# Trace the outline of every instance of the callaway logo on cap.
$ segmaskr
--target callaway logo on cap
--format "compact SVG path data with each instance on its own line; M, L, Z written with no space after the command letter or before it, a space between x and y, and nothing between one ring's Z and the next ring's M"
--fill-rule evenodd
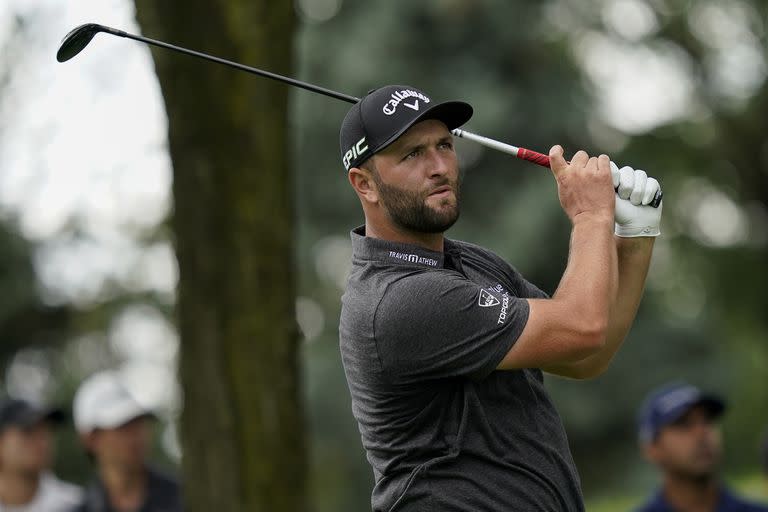
M371 91L351 108L343 121L340 132L340 141L342 162L345 170L358 166L373 155L393 142L413 125L422 120L435 119L442 121L451 130L464 124L472 117L473 109L468 103L457 101L435 103L424 93L413 87L405 85L389 85Z

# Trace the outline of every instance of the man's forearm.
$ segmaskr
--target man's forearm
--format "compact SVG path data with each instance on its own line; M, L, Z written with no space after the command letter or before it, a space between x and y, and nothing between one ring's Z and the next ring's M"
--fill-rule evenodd
M616 237L619 268L619 285L615 301L611 309L606 350L615 346L611 352L611 357L620 346L633 324L643 293L652 253L655 237L620 238Z
M618 274L616 269L617 257L610 228L595 229L602 222L591 219L587 222L578 222L573 225L568 263L557 289L553 295L554 300L563 302L570 314L584 320L601 323L606 327L610 319L610 308L614 302L618 281ZM583 300L588 296L591 300Z
M588 378L596 376L605 371L611 360L622 344L633 322L642 297L646 278L651 258L652 250L655 238L647 237L627 238L615 237L618 260L618 287L614 300L611 305L605 346L601 351L566 367L548 369L553 373L574 378Z
M500 364L499 369L537 368L558 373L555 369L575 363L601 350L605 345L612 304L615 300L616 281L618 280L616 248L611 223L612 219L603 215L585 215L574 220L568 264L557 290L551 299L529 299L529 316L524 330Z

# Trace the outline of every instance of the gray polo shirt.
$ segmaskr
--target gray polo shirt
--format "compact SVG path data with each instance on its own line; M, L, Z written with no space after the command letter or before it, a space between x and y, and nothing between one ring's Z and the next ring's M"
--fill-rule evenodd
M543 375L537 368L503 372L494 370L525 328L529 311L526 298L542 298L547 296L496 255L472 244L446 239L442 254L414 246L365 237L363 226L352 231L352 269L342 301L340 324L340 349L352 400L352 407L375 479L372 500L373 511L580 511L584 510L579 480L562 423L543 385Z

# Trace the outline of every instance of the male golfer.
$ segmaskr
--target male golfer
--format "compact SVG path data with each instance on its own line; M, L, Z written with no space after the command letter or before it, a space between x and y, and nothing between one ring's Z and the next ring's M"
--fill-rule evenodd
M349 182L361 201L366 224L352 231L352 269L342 301L339 342L355 415L375 480L371 503L374 511L579 511L584 509L579 479L561 421L543 385L542 371L577 378L593 377L605 370L631 326L640 301L654 241L659 232L661 208L646 207L658 190L659 182L629 167L612 171L608 156L591 157L581 150L567 163L559 145L549 151L562 208L573 224L568 265L551 299L503 260L484 248L443 237L459 216L460 176L450 130L468 121L473 109L464 102L439 103L413 87L396 85L373 90L349 110L340 131L342 160Z

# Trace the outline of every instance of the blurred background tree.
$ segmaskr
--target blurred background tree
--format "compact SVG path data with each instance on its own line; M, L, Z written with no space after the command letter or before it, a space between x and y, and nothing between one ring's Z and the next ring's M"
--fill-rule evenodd
M304 422L294 301L295 292L293 256L294 220L287 124L288 88L272 82L254 80L248 75L155 49L153 54L169 120L169 147L173 168L173 229L179 272L177 327L180 335L180 379L185 400L180 420L183 476L187 507L192 511L297 511L306 509ZM231 0L224 2L186 1L182 10L172 3L136 0L137 16L145 33L189 47L204 47L206 51L288 75L292 74L294 10L290 2L277 5L266 0Z
M758 440L768 421L768 363L767 277L768 225L767 11L762 0L547 0L445 0L370 2L331 0L295 0L298 21L293 37L296 77L357 96L383 83L409 83L439 98L462 98L476 106L469 130L544 152L553 144L610 154L616 162L644 169L660 178L665 192L663 235L657 242L651 274L639 317L621 353L604 376L586 383L551 378L547 382L563 416L592 511L604 498L625 497L624 505L635 503L655 482L652 470L641 461L636 449L634 414L645 393L665 380L682 378L721 392L732 400L724 423L727 474L739 483L758 473ZM349 105L305 92L289 90L289 126L294 181L296 317L302 333L303 381L311 439L310 500L317 511L366 510L373 477L361 449L338 354L337 324L340 296L349 262L349 230L363 221L358 204L343 175L338 148L338 126ZM463 214L450 236L482 244L498 252L545 290L553 292L566 261L568 224L558 207L554 184L545 170L458 140L465 179ZM64 294L49 273L50 241L61 234L41 236L24 221L25 206L0 193L0 202L14 231L30 241L40 303L76 308L72 323L54 329L61 350L46 358L53 382L74 382L82 368L57 364L104 347L119 348L120 333L147 334L130 326L125 311L169 313L173 300L166 291L138 286L130 279L108 279L110 294ZM181 56L163 56L181 68L172 78L180 89L194 80L210 80L212 101L200 101L195 115L211 114L207 122L186 129L209 133L224 147L231 145L225 128L239 121L221 118L228 102L267 90L279 95L279 87ZM102 41L71 63L55 68L52 59L59 38L76 23L107 20L87 11L71 26L56 26L55 37L38 43L56 80L87 74L98 62L112 77L130 63L128 43ZM261 60L261 48L239 49L236 43L219 44L212 24L195 34L166 32L170 27L145 25L146 34L230 58L280 71L282 63ZM169 234L161 215L135 229L123 227L142 251L161 246ZM272 126L269 107L248 105L242 109L255 137L238 145L241 159L262 142L258 134ZM40 367L40 357L10 356L5 382L13 384L20 368ZM5 100L0 148L14 142L7 129L21 109ZM270 14L241 11L239 22L257 28ZM21 105L44 97L14 94L12 84L0 93ZM73 239L84 234L78 218L61 228ZM115 92L119 84L104 77L86 81ZM119 351L98 361L100 365L125 362ZM251 234L233 231L220 237L242 237L241 244L254 243ZM114 133L109 137L127 143L141 133ZM7 67L25 62L15 53L2 56ZM82 474L60 461L62 473L78 480ZM23 12L28 27L40 22L30 10ZM163 130L163 122L149 118L143 125ZM145 166L134 162L125 165L134 174ZM151 150L166 152L163 138ZM55 388L64 399L71 387ZM288 41L274 51L287 51Z

